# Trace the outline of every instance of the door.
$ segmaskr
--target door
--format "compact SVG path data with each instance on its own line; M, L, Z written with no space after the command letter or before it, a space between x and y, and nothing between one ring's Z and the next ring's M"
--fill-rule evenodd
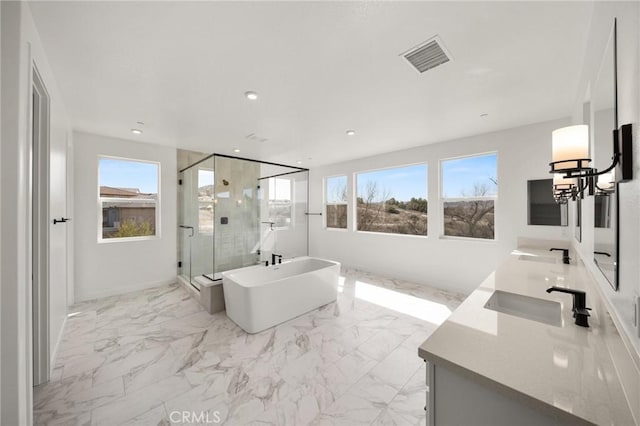
M33 384L37 385L49 381L53 351L62 331L67 308L67 256L68 252L67 237L70 218L67 213L67 142L68 136L66 128L51 128L51 99L43 81L34 64L32 99L32 234L33 269L32 282L33 344Z
M50 142L49 169L49 240L48 252L49 264L49 282L50 336L49 359L52 358L56 343L59 341L67 312L68 276L68 237L70 228L72 224L69 212L67 210L67 140L68 136L66 129L52 129Z
M32 98L32 123L31 156L32 236L32 313L33 381L34 386L49 381L50 366L49 349L50 345L49 314L49 262L48 249L49 245L48 202L49 163L48 159L50 134L49 117L49 95L39 74L34 66L33 75Z

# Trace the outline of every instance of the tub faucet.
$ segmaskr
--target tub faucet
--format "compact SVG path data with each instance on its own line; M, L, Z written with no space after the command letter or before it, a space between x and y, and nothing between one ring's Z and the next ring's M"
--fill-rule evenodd
M281 264L282 262L282 258L283 256L279 254L273 253L272 254L272 260L271 262L274 266L276 263L276 257L278 260L278 264Z
M588 311L591 309L586 307L586 292L579 290L572 289L554 286L552 286L546 290L547 294L555 291L560 292L571 294L573 295L573 307L572 309L575 320L575 324L584 327L589 327L588 318L590 315Z
M568 249L556 248L552 248L548 251L562 251L563 253L563 263L566 264L570 264L569 250Z

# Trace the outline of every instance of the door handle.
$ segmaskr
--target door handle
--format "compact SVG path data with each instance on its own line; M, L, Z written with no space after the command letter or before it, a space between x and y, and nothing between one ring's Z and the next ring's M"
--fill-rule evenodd
M183 225L179 225L180 228L185 229L189 229L190 231L190 237L193 237L194 235L194 227L192 226Z
M54 225L58 223L65 223L72 220L70 219L72 218L66 218L62 217L59 219L53 219L53 223Z

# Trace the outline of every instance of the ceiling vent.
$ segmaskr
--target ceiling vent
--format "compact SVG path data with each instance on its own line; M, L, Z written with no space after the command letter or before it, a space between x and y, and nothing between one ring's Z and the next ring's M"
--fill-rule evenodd
M438 36L432 38L402 54L403 57L420 73L427 71L451 60L451 55L448 54Z

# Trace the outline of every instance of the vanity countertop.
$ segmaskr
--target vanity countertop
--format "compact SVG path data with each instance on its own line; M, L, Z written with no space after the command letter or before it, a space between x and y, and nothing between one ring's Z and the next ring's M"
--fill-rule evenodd
M513 252L452 314L419 348L419 357L456 371L501 393L506 393L537 409L544 410L550 414L570 423L584 422L597 424L634 425L634 421L605 341L605 330L602 321L611 321L606 312L591 311L590 328L575 326L572 314L572 295L555 292L548 294L545 290L552 285L587 291L587 307L593 306L589 300L596 292L592 279L583 266L562 264L561 253L551 253L537 249L520 249ZM562 325L558 327L486 309L484 305L496 289L561 303Z

